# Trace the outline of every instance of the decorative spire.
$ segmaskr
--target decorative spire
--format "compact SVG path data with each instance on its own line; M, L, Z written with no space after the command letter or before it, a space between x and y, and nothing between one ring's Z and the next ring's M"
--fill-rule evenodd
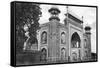
M82 15L82 23L81 23L83 26L84 20L83 22L84 17Z
M67 9L67 14L68 12L68 6L66 7Z
M60 12L60 11L57 7L53 7L51 8L47 11L51 14L51 18L50 16L49 21L54 20L60 21L60 20L58 16Z
M82 17L82 23L83 21L83 15Z
M68 15L69 11L68 10L68 6L65 8L67 9L67 13L65 13L66 19L64 20L64 24L67 25L68 23Z
M67 9L67 13L64 15L68 17L69 9L68 5L66 8Z

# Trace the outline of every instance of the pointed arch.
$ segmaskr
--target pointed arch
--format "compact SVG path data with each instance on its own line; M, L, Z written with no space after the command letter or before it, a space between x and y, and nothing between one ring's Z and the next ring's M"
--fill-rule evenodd
M46 61L47 56L47 52L46 48L42 48L41 51L42 55L41 53L41 61Z
M73 48L77 48L81 47L80 44L81 44L81 40L79 34L76 32L74 32L71 37L71 47Z

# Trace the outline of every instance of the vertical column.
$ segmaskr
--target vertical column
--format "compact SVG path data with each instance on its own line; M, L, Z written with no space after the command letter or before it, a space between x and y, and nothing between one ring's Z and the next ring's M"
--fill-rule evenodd
M88 39L88 58L90 61L91 57L91 27L90 26L86 26L85 29L85 34L87 35Z

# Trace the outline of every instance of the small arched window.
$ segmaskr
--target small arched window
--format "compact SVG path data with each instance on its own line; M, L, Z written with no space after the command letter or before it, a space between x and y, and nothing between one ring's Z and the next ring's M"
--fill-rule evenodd
M72 53L72 59L73 61L77 61L77 53L73 52L75 53Z
M43 31L41 35L41 42L42 44L46 44L47 42L47 32L45 31Z
M88 40L84 39L84 47L87 48L87 41Z
M47 55L47 51L44 47L41 51L41 56L40 60L42 61L46 61Z
M65 44L66 42L65 32L62 32L61 35L61 44Z
M65 60L65 55L66 51L65 53L65 48L62 48L61 51L61 59L64 60Z

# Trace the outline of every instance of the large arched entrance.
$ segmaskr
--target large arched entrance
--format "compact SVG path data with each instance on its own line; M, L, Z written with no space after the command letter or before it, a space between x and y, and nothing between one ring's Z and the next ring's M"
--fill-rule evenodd
M80 37L77 32L76 32L72 34L71 39L71 47L74 48L80 48L81 47L80 43L81 45L81 41Z
M41 51L42 53L41 57L41 61L46 61L47 55L47 51L44 47Z
M81 59L81 50L80 52L81 44L81 40L79 34L76 32L74 32L71 37L71 48L76 48L71 50L73 50L72 55L72 60L76 62L76 61Z

